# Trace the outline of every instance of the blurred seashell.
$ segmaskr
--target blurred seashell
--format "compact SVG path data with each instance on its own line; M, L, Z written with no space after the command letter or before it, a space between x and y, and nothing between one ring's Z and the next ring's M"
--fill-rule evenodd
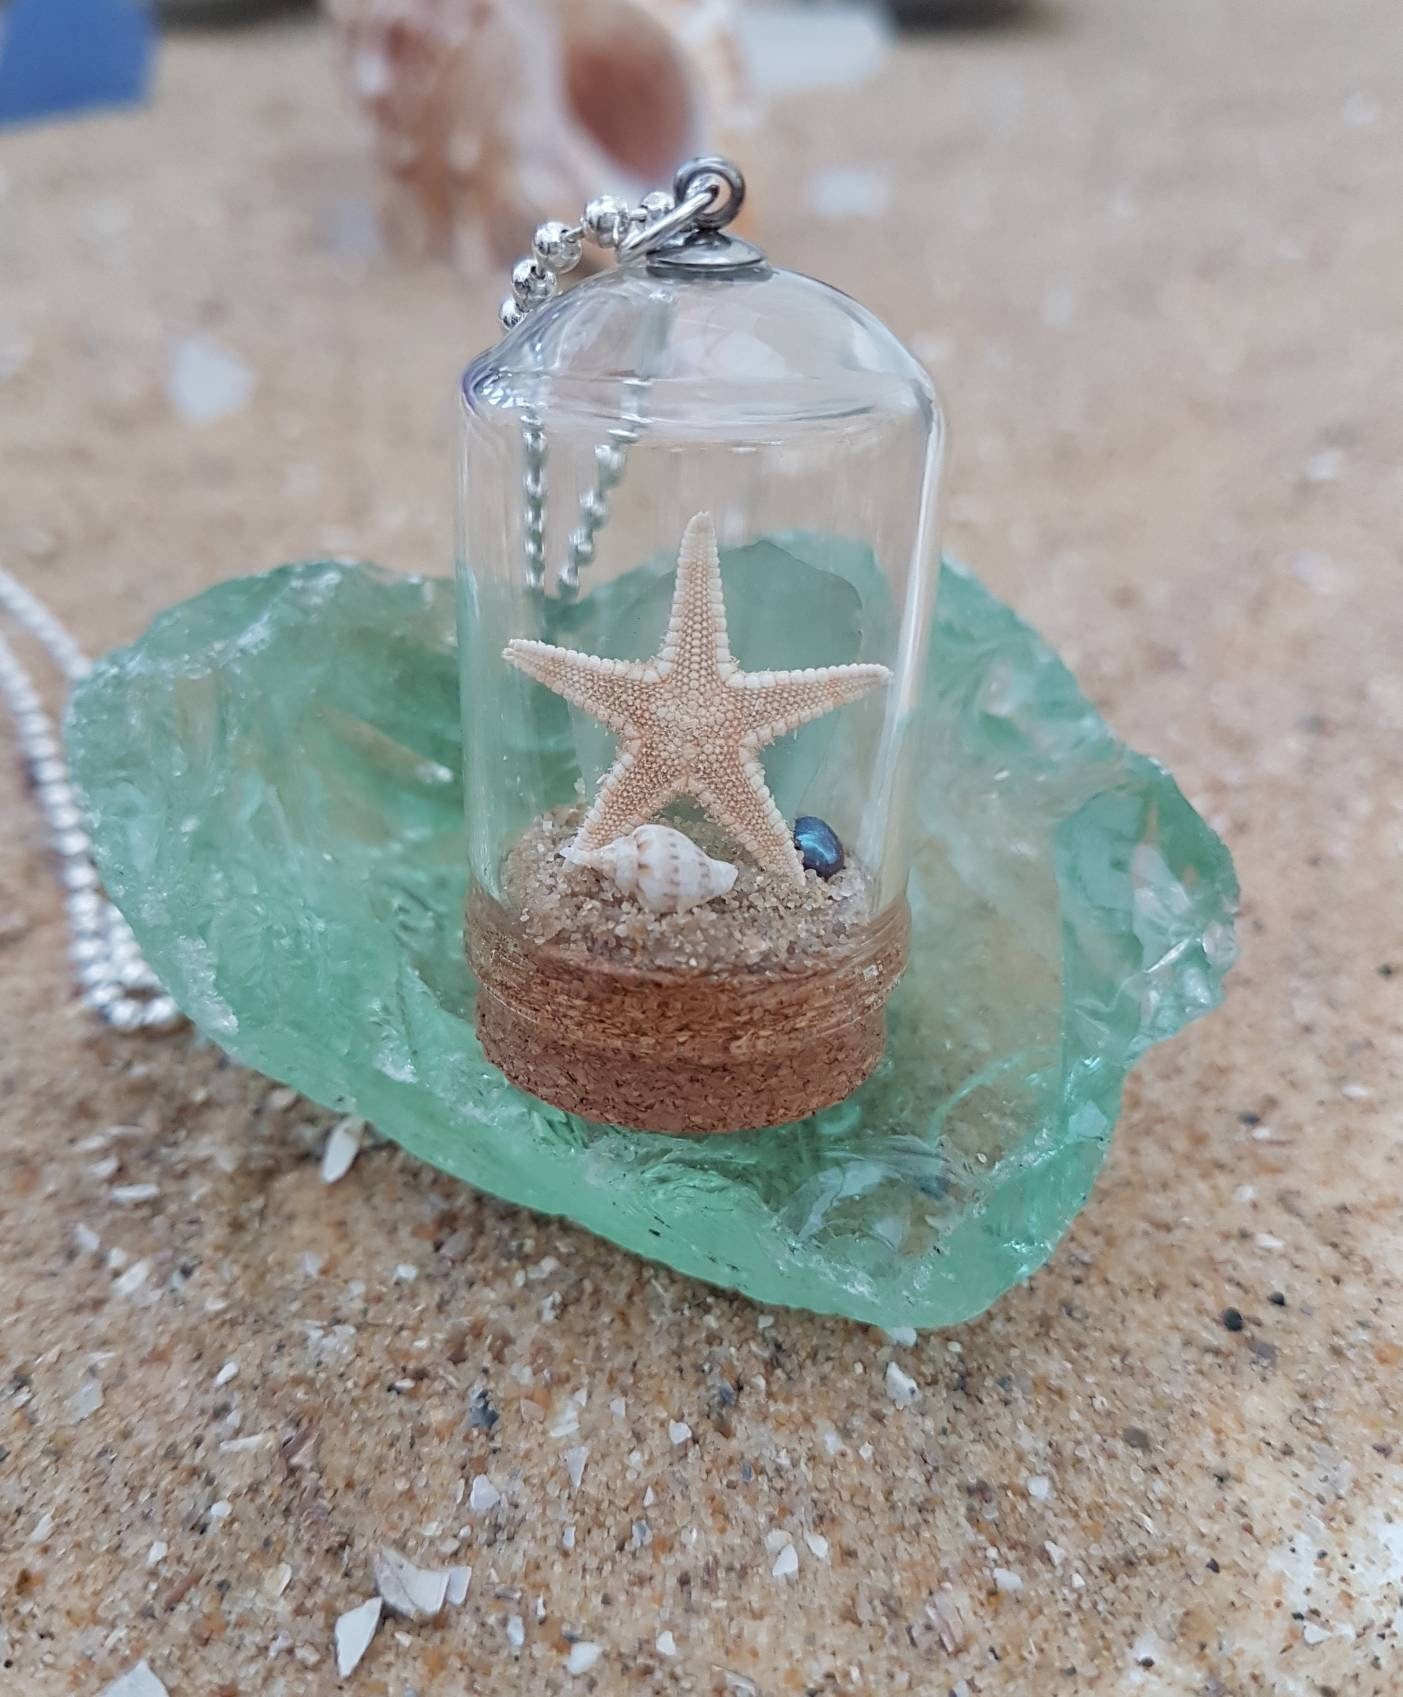
M577 855L568 845L561 853L570 863L592 868L605 874L627 895L633 895L651 914L680 913L730 891L737 877L736 866L712 858L683 833L665 825L645 824L598 850Z
M374 125L376 159L384 179L386 235L394 245L418 255L448 255L471 270L489 269L527 250L535 226L546 218L573 220L588 200L607 191L635 201L647 190L668 187L678 162L724 144L728 126L740 118L744 79L734 0L323 0L340 33L354 92Z

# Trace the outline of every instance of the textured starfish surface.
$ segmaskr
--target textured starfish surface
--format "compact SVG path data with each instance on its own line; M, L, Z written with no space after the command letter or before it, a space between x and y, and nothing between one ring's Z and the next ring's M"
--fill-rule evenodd
M631 662L597 657L531 639L513 639L503 653L506 660L616 732L620 749L571 845L572 854L590 853L623 836L677 798L691 797L759 864L799 887L804 883L803 866L788 826L769 792L758 751L769 742L887 682L888 668L877 664L852 664L774 672L742 672L729 647L717 542L710 514L700 512L688 523L681 544L669 621L660 652L650 660Z

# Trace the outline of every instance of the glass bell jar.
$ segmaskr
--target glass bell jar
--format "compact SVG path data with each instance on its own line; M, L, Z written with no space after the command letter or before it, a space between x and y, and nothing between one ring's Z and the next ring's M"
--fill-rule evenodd
M868 1075L883 1051L886 1001L906 961L912 784L926 644L938 572L937 491L945 425L930 377L898 339L860 305L824 283L780 269L726 229L744 190L734 166L705 160L679 172L673 209L617 213L618 265L557 296L546 255L568 264L601 218L595 202L582 227L548 226L515 276L519 322L462 379L458 570L470 876L466 942L478 981L477 1026L485 1054L525 1091L594 1120L645 1130L703 1133L785 1124L845 1097Z

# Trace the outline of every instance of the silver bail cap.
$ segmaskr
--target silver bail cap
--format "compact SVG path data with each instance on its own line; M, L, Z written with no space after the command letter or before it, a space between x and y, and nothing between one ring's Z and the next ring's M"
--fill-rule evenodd
M669 275L686 274L717 277L749 271L766 263L764 254L754 244L723 232L738 214L745 199L745 180L737 165L721 156L700 156L683 163L675 174L673 189L675 210L620 247L620 260L646 255L649 274Z

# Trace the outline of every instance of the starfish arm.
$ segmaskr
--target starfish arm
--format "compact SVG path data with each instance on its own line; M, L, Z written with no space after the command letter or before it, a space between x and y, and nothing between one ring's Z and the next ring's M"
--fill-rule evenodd
M601 783L595 799L570 846L573 855L588 854L606 846L650 819L678 793L677 787L640 748L630 747L624 749Z
M833 710L852 703L889 682L890 672L880 664L854 664L783 672L738 674L730 680L730 687L743 693L748 745L755 749Z
M690 782L691 792L710 816L728 832L762 867L778 875L798 889L804 886L804 869L790 829L768 790L761 761L753 749L720 750L701 767Z
M605 659L532 639L512 639L502 654L507 662L621 735L630 732L647 684L638 665Z
M718 548L713 520L708 512L697 513L686 527L679 550L674 592L669 621L657 662L663 674L678 673L685 684L697 689L705 679L728 674L736 667L729 650Z

